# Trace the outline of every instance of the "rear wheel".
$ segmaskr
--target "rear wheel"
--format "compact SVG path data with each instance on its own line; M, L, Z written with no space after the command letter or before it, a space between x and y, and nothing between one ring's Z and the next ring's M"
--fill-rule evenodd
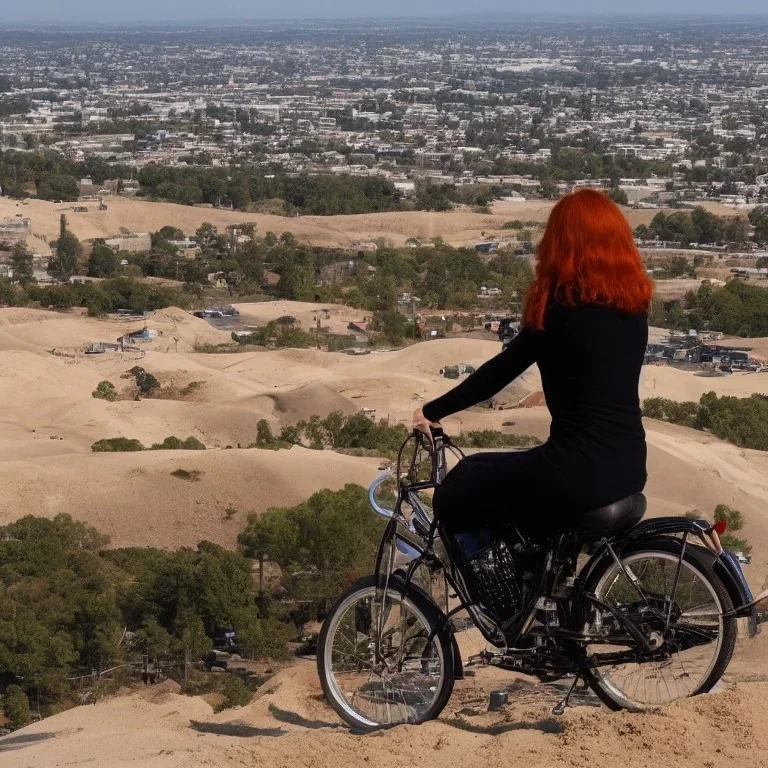
M612 709L642 710L709 691L722 676L733 654L737 633L736 619L722 616L733 608L730 597L718 577L687 552L678 571L680 546L674 543L635 548L620 555L624 572L611 557L584 588L638 626L657 651L654 659L645 660L641 651L636 662L596 666L586 676L597 697ZM626 632L611 611L594 609L591 630L617 636L615 645L594 644L586 649L593 662L602 654L625 652L636 646L626 641Z
M394 576L382 608L382 590L377 589L377 577L369 576L358 581L337 601L326 618L319 638L317 656L318 672L326 698L339 716L355 728L367 730L403 723L419 723L437 717L449 699L454 684L453 649L450 636L441 619L440 611L426 594L412 586L402 595L402 581Z

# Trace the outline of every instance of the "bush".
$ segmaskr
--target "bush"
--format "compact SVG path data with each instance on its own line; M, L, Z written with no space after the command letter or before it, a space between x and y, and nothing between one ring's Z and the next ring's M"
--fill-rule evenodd
M151 446L150 450L206 450L206 446L196 438L191 436L183 440L174 436L169 436L164 439L162 443L156 443Z
M646 399L643 403L642 413L645 417L668 422L692 428L698 428L699 404L691 401L681 402L658 397Z
M93 443L90 449L94 452L132 452L146 450L140 440L121 437L102 439Z
M12 684L7 687L4 699L4 713L12 729L17 729L26 725L31 721L29 703L28 699L22 688L16 684Z
M256 448L272 450L277 450L286 448L290 448L292 443L276 439L272 432L269 422L265 419L260 419L257 424L257 432L256 441L248 446L250 448Z
M542 444L539 439L532 436L504 433L493 430L487 429L483 430L475 430L460 434L454 441L459 447L476 448L528 448Z
M204 472L200 470L188 470L180 468L170 472L171 476L192 482L196 482L201 480Z
M104 399L113 402L117 399L117 392L113 384L107 380L103 380L98 384L96 389L91 393L94 398Z
M126 375L135 377L138 393L147 397L155 393L159 387L159 383L156 377L149 373L143 368L139 366L135 366L128 371Z

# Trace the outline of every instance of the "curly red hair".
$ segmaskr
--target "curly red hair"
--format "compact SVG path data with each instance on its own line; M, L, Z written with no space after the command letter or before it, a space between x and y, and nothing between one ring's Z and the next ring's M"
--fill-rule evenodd
M552 299L572 307L578 303L595 304L611 307L630 313L648 313L653 288L634 242L632 231L620 208L604 194L594 189L583 189L562 197L551 212L543 238L539 246L535 280L530 286L525 303L523 321L525 326L542 329L548 304Z

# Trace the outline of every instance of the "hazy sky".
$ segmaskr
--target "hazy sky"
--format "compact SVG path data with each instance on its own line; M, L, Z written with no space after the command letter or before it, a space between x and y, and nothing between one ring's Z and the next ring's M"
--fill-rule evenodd
M768 14L768 3L764 0L686 0L627 0L617 2L613 0L525 0L408 0L281 0L222 0L215 2L208 0L0 0L0 28L4 23L31 22L107 23L118 21L225 21L229 19L343 18L397 16L441 16L479 12L512 14L516 12L579 15L588 15L605 13L680 14Z

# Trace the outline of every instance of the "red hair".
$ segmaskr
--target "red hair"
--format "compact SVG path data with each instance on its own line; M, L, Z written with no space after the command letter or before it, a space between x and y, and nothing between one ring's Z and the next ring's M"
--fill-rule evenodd
M542 329L548 304L554 300L573 307L578 303L603 305L631 313L648 313L653 288L634 242L632 231L620 208L604 194L593 189L583 189L563 197L552 209L543 238L539 246L535 281L530 285L525 304L523 322L525 326Z

